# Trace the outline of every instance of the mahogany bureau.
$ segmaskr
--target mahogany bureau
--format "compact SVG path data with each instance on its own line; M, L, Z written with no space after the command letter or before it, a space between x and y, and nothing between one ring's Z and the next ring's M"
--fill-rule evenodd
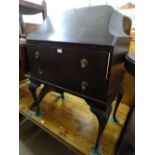
M130 41L130 36L125 33L123 27L123 15L110 6L104 5L102 6L86 7L84 8L74 9L55 14L51 17L47 17L39 29L27 36L27 41L28 61L30 68L29 78L31 82L29 88L34 98L34 102L30 108L36 108L36 113L38 116L40 112L39 103L48 92L54 89L61 94L62 100L64 97L63 92L67 92L80 97L84 99L90 106L91 111L97 116L99 123L98 133L94 149L97 155L98 153L99 141L108 119L111 111L111 103L117 95L122 84L124 72L123 65L124 57L128 49ZM36 89L41 84L45 84L37 97L36 93Z

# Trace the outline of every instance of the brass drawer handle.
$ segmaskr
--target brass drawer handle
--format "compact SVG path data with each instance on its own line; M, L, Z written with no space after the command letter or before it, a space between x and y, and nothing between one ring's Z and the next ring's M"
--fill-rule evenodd
M81 84L81 88L84 92L88 87L88 83L85 81L84 80Z
M84 58L82 59L81 60L81 68L84 69L85 69L88 64L88 60Z
M38 73L41 74L43 73L40 67L38 67Z
M40 54L39 50L38 52L37 50L35 53L35 58L38 59Z

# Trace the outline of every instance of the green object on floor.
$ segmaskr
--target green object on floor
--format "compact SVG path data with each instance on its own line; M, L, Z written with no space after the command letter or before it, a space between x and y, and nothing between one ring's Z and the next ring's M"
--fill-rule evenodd
M35 115L35 112L30 110L28 110L27 114L31 117Z
M35 115L36 117L40 117L44 114L41 112L37 113L36 111Z
M114 120L113 116L111 114L108 121L110 123L120 124L120 122L118 118L117 116L116 118L116 123Z
M27 114L31 117L34 116L39 117L43 115L43 113L41 112L37 113L36 111L28 110Z
M108 122L113 123L114 123L114 121L112 115L110 115Z
M95 146L93 144L90 149L90 155L103 155L102 149L99 145L98 151L98 152L99 153L95 152Z

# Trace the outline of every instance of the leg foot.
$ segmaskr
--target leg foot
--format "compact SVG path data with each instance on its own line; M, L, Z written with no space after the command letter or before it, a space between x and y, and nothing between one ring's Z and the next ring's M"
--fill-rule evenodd
M92 145L90 151L90 155L103 155L102 149L103 148L99 147L97 152L96 153L95 147L96 146Z

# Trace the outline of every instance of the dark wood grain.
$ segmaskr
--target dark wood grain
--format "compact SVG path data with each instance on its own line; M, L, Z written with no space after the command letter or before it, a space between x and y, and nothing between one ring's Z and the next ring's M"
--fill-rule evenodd
M25 78L25 74L24 76L25 70L25 56L26 48L26 44L20 44L19 47L19 80L24 80Z

